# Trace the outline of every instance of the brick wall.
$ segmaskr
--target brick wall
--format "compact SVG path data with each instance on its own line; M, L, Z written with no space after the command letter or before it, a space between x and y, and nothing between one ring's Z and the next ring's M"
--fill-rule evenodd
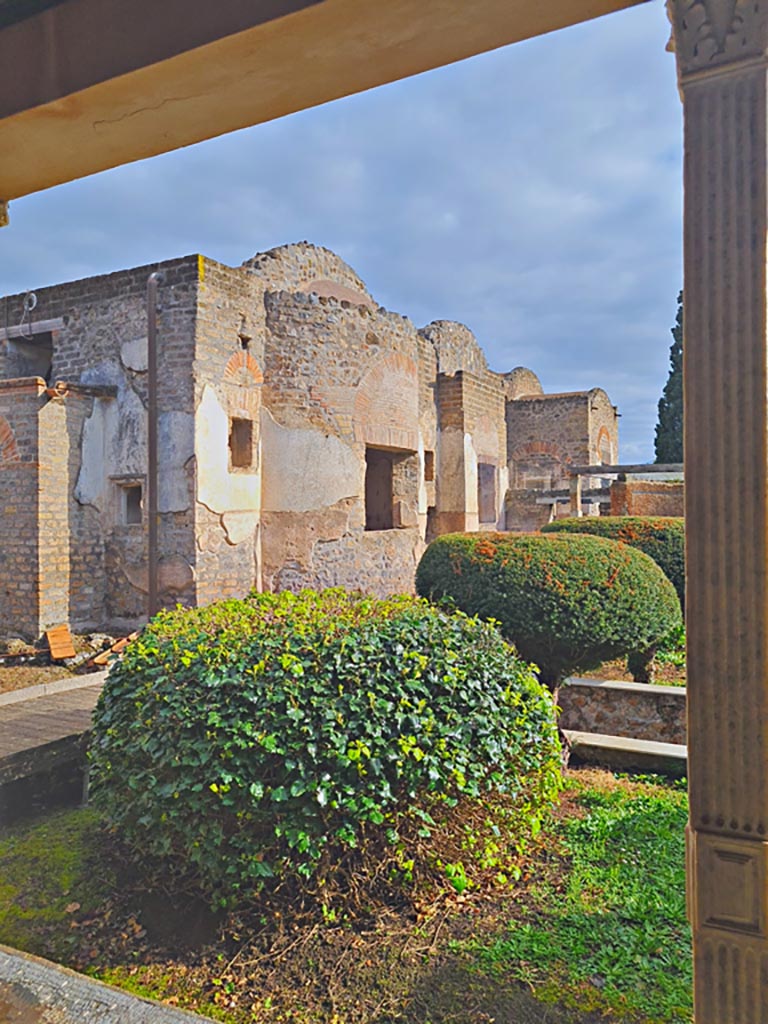
M618 458L618 441L615 412L606 394L599 388L587 392L526 396L508 402L506 407L508 468L511 491L516 493L508 497L506 527L513 530L529 529L549 521L550 507L536 505L536 491L565 489L569 487L568 465L593 464L601 454ZM593 486L593 478L584 478L583 487Z
M684 486L682 482L659 482L635 480L625 481L616 480L611 486L611 515L658 516L682 517L684 513Z
M30 639L36 638L39 632L37 495L39 471L38 456L38 411L44 399L44 382L31 379L0 382L0 633L7 635L20 635Z

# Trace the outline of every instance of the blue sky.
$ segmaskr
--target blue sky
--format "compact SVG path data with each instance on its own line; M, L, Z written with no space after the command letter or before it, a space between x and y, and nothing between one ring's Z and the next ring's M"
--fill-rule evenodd
M0 295L194 252L236 265L255 252L304 238L337 251L360 274L380 303L409 317L419 326L437 318L459 320L472 328L496 371L526 364L538 374L547 391L603 386L619 408L622 461L651 460L657 401L667 376L670 337L681 281L682 127L673 56L664 51L669 31L662 3L655 2L260 126L18 200L11 205L11 226L0 231Z

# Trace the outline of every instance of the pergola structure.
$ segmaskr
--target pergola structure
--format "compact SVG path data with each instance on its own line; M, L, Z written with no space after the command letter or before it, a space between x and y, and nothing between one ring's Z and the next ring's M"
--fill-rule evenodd
M685 415L690 815L688 843L689 911L694 930L695 1006L697 1024L756 1024L768 1020L768 388L766 369L766 232L768 228L768 0L667 0L685 115ZM262 121L632 5L633 0L217 0L0 0L0 220L7 201L62 182Z

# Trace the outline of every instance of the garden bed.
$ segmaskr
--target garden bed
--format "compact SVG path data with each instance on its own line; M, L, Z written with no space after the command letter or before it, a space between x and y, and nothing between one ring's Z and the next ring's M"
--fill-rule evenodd
M563 801L548 820L539 839L519 865L520 881L491 890L462 892L421 903L404 895L400 903L371 901L367 910L347 919L343 900L305 906L287 895L219 917L187 895L147 891L122 865L114 838L104 833L90 809L61 813L0 836L0 941L53 958L121 987L210 1015L229 1024L311 1024L382 1024L386 1022L475 1024L514 1020L516 1024L621 1022L685 1024L691 1020L690 941L684 913L683 833L686 815L686 795L677 788L641 781L618 780L602 771L569 772Z

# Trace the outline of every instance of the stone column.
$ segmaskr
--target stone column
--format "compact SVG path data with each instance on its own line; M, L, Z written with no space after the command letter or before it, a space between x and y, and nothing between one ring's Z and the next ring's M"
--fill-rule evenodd
M688 836L688 905L694 935L695 1017L698 1024L756 1024L768 1021L768 499L767 445L768 407L766 366L767 88L768 2L759 0L668 0L685 120L685 335L684 348L688 677L690 813Z

